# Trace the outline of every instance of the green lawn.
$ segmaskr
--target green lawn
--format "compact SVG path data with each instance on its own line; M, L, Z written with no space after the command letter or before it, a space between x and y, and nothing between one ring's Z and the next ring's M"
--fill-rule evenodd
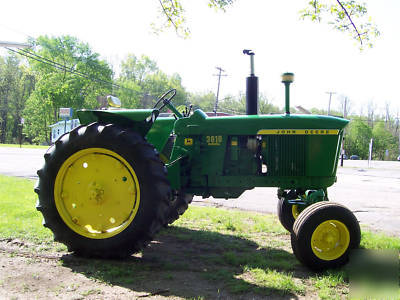
M96 260L82 260L84 267L80 266L76 271L92 279L102 281L112 285L129 286L133 289L132 284L145 285L147 277L152 276L161 282L167 282L188 275L196 277L198 281L208 282L210 286L217 284L227 293L242 295L246 297L274 295L292 298L298 296L325 299L336 299L346 298L349 292L348 274L346 267L317 274L309 271L298 262L292 253L289 235L280 224L276 216L264 214L216 208L192 206L174 225L162 231L156 238L157 242L137 256L147 259L121 262ZM9 177L0 175L0 239L18 239L29 242L33 251L66 251L65 246L52 242L52 233L41 225L41 214L35 210L36 195L33 191L34 181ZM361 247L369 249L389 249L400 250L400 239L364 231L362 235ZM76 266L68 260L64 262L61 258L61 264L74 270ZM189 291L184 297L200 299L208 295L190 295Z
M26 148L41 149L45 149L49 148L49 146L33 145L23 145L25 144L21 145L22 148ZM0 147L13 147L17 148L18 147L19 149L20 145L18 144L1 144L0 142Z

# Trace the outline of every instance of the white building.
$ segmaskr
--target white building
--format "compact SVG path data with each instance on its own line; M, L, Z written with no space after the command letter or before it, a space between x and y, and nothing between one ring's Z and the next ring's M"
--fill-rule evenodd
M49 126L51 129L51 142L53 143L62 135L66 132L68 132L72 130L74 128L80 125L79 119L71 119L73 120L61 121Z

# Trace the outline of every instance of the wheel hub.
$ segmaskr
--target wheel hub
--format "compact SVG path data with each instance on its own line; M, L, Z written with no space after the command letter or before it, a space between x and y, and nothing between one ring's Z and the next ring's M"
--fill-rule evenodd
M139 184L135 172L129 163L117 153L101 148L89 148L77 152L69 157L62 165L56 177L54 192L55 203L62 219L72 230L83 236L99 239L108 238L117 234L125 229L133 220L138 210L140 198Z
M341 222L337 220L328 220L318 225L314 231L311 238L311 246L312 250L317 257L323 260L333 260L339 258L347 249L349 245L350 241L350 234L348 230L346 225Z
M105 198L104 197L104 188L99 184L95 182L92 182L89 188L89 194L88 198L95 204L99 205L103 203Z

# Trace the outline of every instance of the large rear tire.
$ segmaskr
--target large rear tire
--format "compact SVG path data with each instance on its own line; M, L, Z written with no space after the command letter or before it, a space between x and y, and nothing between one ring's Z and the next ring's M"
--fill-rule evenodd
M295 221L291 235L292 248L295 255L300 261L309 268L315 271L321 271L327 269L341 266L347 262L350 250L359 247L361 237L359 224L353 213L343 205L331 202L323 202L316 203L306 208Z
M44 220L43 224L52 230L55 240L66 244L69 250L83 256L110 258L120 258L128 256L144 248L166 222L171 192L169 183L166 176L166 169L153 146L146 142L143 137L131 130L122 128L112 124L93 123L89 125L77 128L61 137L45 154L45 164L38 172L39 180L35 191L39 197L37 208L43 214Z

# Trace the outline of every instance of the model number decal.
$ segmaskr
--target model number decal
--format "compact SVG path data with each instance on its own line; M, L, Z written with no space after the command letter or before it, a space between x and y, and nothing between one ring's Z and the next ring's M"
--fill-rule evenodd
M221 145L223 139L222 136L218 135L219 136L206 136L206 141L209 146L217 146Z
M339 134L339 130L335 129L262 129L257 132L258 135L337 135Z

